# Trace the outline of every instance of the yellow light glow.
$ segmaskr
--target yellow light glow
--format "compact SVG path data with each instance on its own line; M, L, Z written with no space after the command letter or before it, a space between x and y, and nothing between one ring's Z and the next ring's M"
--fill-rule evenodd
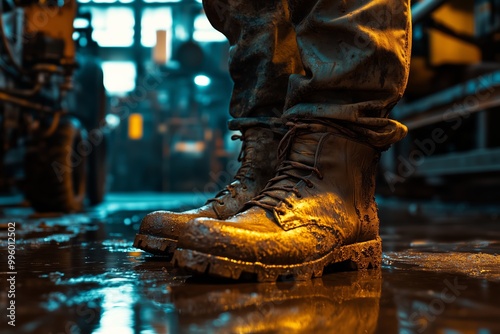
M205 148L205 143L201 141L197 141L195 142L179 142L175 144L174 149L175 152L192 153L194 154L203 152Z
M129 116L128 129L128 137L132 140L138 140L142 139L143 135L143 116L140 114L134 113Z

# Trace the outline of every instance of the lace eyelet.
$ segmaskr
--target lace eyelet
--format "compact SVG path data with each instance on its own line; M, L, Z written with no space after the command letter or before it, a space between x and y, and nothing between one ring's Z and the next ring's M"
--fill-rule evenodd
M279 216L285 215L287 213L285 211L278 209L276 211Z

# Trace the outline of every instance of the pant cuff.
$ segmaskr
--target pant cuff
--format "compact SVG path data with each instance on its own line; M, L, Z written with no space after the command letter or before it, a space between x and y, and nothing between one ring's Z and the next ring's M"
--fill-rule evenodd
M284 125L284 120L280 118L272 117L254 117L250 118L238 118L232 119L228 121L228 128L231 130L242 130L253 127L262 127L271 129L275 129L279 132L286 132L286 129Z

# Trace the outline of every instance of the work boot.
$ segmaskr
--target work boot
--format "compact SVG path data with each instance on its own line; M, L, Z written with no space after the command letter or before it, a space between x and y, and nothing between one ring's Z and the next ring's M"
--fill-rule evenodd
M381 262L381 240L379 236L379 221L374 196L376 172L381 150L388 148L375 146L356 132L330 122L295 122L280 143L280 163L275 175L261 192L238 214L226 220L203 218L196 219L186 224L173 259L178 267L191 269L197 272L236 279L243 273L255 275L258 281L273 281L282 276L303 280L322 276L323 270L328 265L341 262L349 262L353 268L362 269L379 267ZM404 136L405 128L397 122L384 119L385 127L382 136L398 140Z
M281 121L273 118L265 121L250 119L246 122L238 120L229 123L229 128L234 130L238 128L243 135L234 135L232 139L239 139L243 142L238 160L241 164L234 177L234 181L223 189L213 198L208 200L205 205L199 208L179 213L167 211L158 211L148 214L142 221L134 242L134 247L159 255L172 255L176 247L179 234L186 222L198 217L205 217L224 220L240 211L245 203L257 195L271 177L277 165L277 147L286 129L281 125Z

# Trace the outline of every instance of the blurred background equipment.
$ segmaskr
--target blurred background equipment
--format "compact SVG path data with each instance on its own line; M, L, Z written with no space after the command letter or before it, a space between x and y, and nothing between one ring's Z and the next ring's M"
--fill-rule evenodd
M105 190L115 193L163 192L186 192L209 196L229 181L234 172L239 144L230 140L232 133L226 127L232 83L227 66L229 42L209 24L200 0L81 0L67 3L2 0L2 23L0 91L1 103L1 167L0 188L5 194L23 191L37 209L70 211L82 207L85 187L89 205L103 201ZM390 115L409 126L409 135L383 156L379 176L378 195L400 202L411 201L498 203L500 195L500 136L494 127L499 118L500 60L500 0L413 0L413 46L409 84L404 97ZM49 162L61 162L69 155L74 160L79 157L88 161L52 174L52 188L33 181L55 169ZM46 204L36 205L38 198L59 198L39 189L50 189L73 199L49 208ZM55 154L47 147L61 147ZM66 178L60 183L58 175Z
M59 211L68 212L82 210L86 193L92 205L103 200L105 172L104 133L98 128L105 116L105 94L101 68L96 59L83 53L77 57L76 52L83 43L87 48L92 45L90 24L84 29L73 29L78 6L75 1L58 2L48 1L11 1L1 0L0 8L0 191L7 192L16 187L24 191L27 200L37 211ZM75 34L82 34L76 39L78 43L74 41ZM73 89L73 82L77 82L77 89Z
M230 140L232 134L227 130L228 110L232 85L227 66L229 45L225 37L211 26L203 11L201 1L137 1L82 1L79 5L79 13L90 13L93 31L92 38L99 44L98 53L104 73L104 84L110 99L110 112L106 117L110 130L110 160L109 189L113 192L197 192L205 194L217 192L220 178L232 173L227 164L232 157L235 161L240 148Z
M403 100L392 112L392 116L408 126L409 134L404 140L396 144L383 157L379 186L380 193L394 198L477 203L497 203L500 199L500 133L496 129L500 115L500 0L485 0L467 1L463 0L433 1L421 0L413 5L413 48L409 84Z
M3 195L22 194L37 211L80 211L86 203L93 205L103 201L105 192L170 191L195 191L206 194L218 191L218 178L234 172L227 169L227 161L236 157L239 146L230 142L231 134L226 130L231 82L227 67L228 43L224 36L212 28L203 11L201 1L140 0L47 2L2 0L1 88L1 159L0 190Z

